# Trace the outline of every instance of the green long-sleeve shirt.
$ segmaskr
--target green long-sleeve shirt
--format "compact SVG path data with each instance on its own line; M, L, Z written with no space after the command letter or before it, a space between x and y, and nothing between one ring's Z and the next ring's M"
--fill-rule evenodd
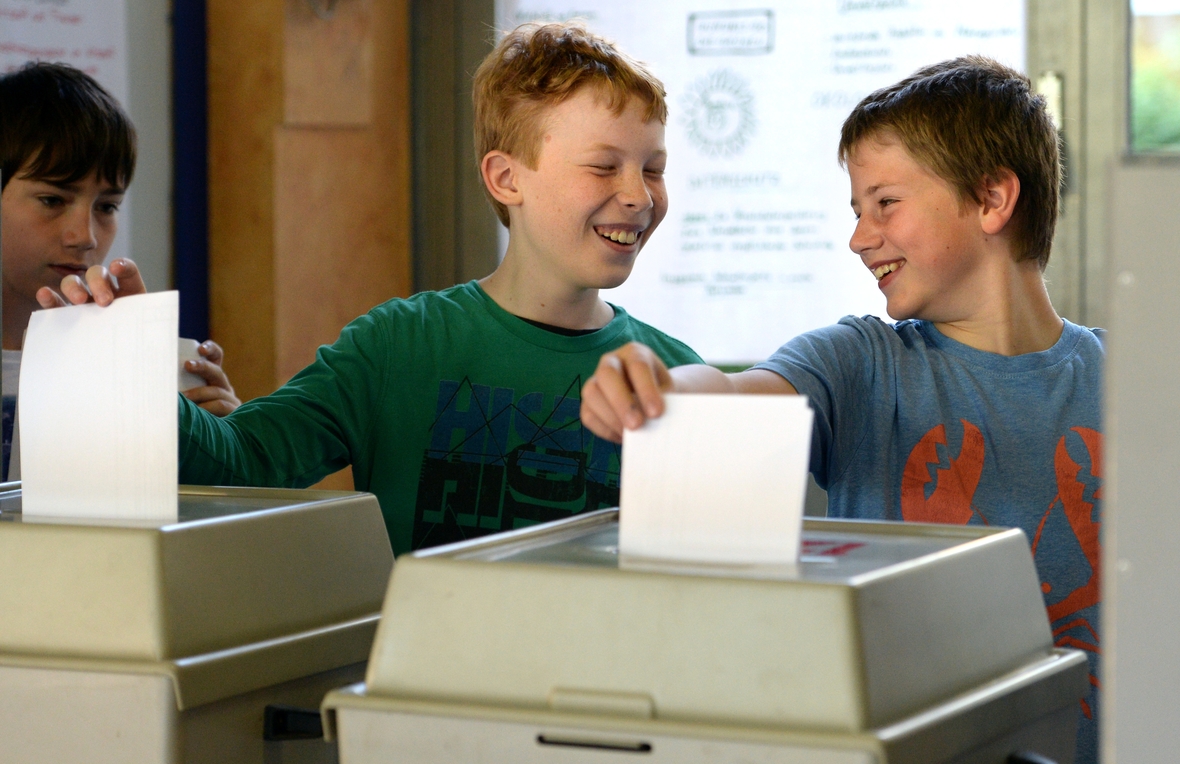
M604 353L634 339L649 345L669 366L702 362L690 348L617 309L614 319L602 329L582 336L563 336L532 325L502 310L475 282L385 303L347 325L334 345L319 348L316 360L273 394L246 403L223 420L180 398L180 477L181 483L305 487L351 463L356 487L377 495L395 553L500 531L618 504L620 447L593 436L579 421L580 388Z

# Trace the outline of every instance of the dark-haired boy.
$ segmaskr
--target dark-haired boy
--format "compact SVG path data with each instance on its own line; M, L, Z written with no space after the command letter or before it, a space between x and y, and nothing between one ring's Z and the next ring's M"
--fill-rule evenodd
M863 99L844 123L838 155L849 171L857 223L850 245L877 279L895 325L870 317L845 317L837 325L801 335L749 371L727 376L709 367L687 366L669 371L647 350L633 344L605 357L583 391L582 421L600 436L615 439L663 411L661 391L807 394L816 413L810 469L827 493L832 516L1021 527L1030 538L1056 643L1089 651L1094 691L1083 701L1077 762L1096 761L1099 634L1102 333L1061 320L1051 305L1043 279L1057 216L1060 173L1057 133L1027 78L990 60L971 56L932 66Z
M21 349L30 314L38 308L38 290L57 287L64 276L85 274L90 267L99 271L117 233L119 207L135 170L136 136L133 124L113 97L88 75L71 66L53 63L32 63L0 77L0 197L3 261L3 473L8 473ZM223 350L210 340L199 347L202 360L188 362L187 369L206 380L207 385L186 391L185 396L218 414L226 414L239 403L220 365ZM127 292L144 291L138 271L129 261L117 260L110 267Z
M356 487L378 495L395 554L618 504L619 447L585 432L578 417L579 389L603 353L634 339L644 341L669 365L701 362L692 350L601 300L598 290L620 285L666 212L663 86L648 71L604 40L573 24L526 25L506 35L474 75L476 153L487 193L509 234L507 253L497 270L482 280L384 303L348 325L334 345L320 348L316 361L271 395L249 402L221 421L183 405L180 418L181 481L189 483L306 486L350 463ZM73 278L61 286L73 302L88 298ZM95 300L104 304L112 297L100 279L90 282Z

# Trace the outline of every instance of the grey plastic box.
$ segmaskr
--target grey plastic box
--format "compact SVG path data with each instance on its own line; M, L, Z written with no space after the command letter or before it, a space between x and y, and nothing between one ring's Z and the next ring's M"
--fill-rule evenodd
M362 493L239 488L180 487L179 523L111 522L96 523L26 518L19 511L19 484L0 485L0 556L5 570L0 588L0 732L4 762L260 762L270 745L262 739L263 708L274 703L317 708L326 690L362 677L393 560L380 509L374 496ZM301 760L335 760L331 745L301 743Z
M1002 762L1018 747L1032 747L1064 764L1072 762L1078 705L1089 673L1082 653L1055 650L1027 540L1018 529L815 520L805 521L803 560L792 569L657 566L617 556L617 512L608 510L564 521L398 558L364 684L333 693L325 700L325 719L337 728L344 764L378 761L386 744L406 762L583 761L632 749L656 761Z

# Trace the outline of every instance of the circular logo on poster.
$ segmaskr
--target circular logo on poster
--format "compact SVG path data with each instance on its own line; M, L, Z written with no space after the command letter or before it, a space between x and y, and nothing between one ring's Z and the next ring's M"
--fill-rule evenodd
M737 155L744 149L755 128L754 96L747 80L730 69L718 69L692 83L683 99L684 113L682 121L686 127L689 140L704 155L714 157L728 157Z

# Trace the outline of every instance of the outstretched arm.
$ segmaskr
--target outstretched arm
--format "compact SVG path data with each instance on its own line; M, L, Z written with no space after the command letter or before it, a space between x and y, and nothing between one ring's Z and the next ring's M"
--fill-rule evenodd
M795 394L796 390L778 374L763 370L751 370L734 374L726 374L715 368L703 365L687 365L669 369L651 349L639 343L631 343L602 356L594 374L582 388L581 422L599 437L621 443L624 428L637 429L648 419L660 417L664 411L664 394L668 392L693 393Z

